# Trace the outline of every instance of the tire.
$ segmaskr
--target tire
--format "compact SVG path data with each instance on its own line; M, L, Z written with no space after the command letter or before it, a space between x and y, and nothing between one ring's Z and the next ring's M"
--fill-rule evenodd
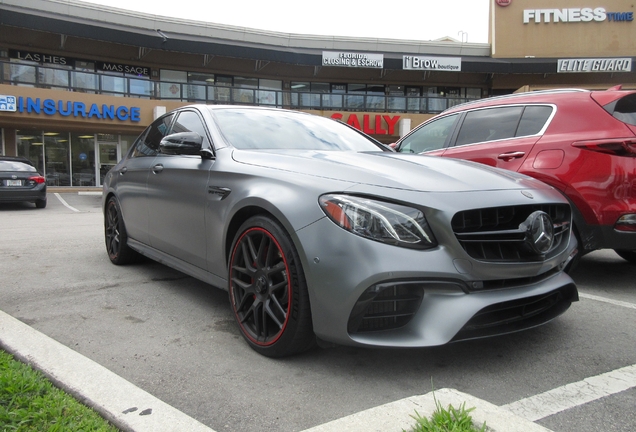
M615 251L619 256L627 261L632 264L636 264L636 250L615 250Z
M41 209L45 208L47 204L47 200L46 198L44 199L35 201L36 208Z
M299 353L312 348L315 344L307 286L299 256L288 234L277 222L266 216L255 216L243 223L233 241L229 263L228 282L229 297L234 316L247 343L256 351L268 357L281 357Z
M128 239L120 207L116 198L111 196L106 205L104 217L105 237L105 243L107 252L110 260L113 264L120 265L128 264L137 261L139 257L138 253L131 249L127 243Z

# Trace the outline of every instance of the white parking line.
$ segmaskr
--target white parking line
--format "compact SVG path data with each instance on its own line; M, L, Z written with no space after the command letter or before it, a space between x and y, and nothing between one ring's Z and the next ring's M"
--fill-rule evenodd
M62 204L71 210L76 212L80 212L81 211L71 206L61 197L59 193L54 193L54 194L59 200Z
M521 417L532 421L536 421L574 407L614 394L636 387L636 365L632 365L574 383L569 384L546 392L505 405L500 406Z
M607 303L612 304L618 306L634 309L636 309L636 304L610 299L589 294L579 293L579 297L593 300Z

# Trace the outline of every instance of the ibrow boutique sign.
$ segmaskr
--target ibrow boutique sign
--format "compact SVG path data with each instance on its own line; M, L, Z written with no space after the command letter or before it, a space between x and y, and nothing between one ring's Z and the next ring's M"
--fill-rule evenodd
M461 58L443 57L430 57L407 55L409 56L403 56L403 69L406 70L452 71L456 72L461 71Z
M606 72L632 72L632 58L589 58L587 59L559 59L557 65L557 73L583 73Z
M322 51L322 65L325 66L348 67L355 68L374 68L383 69L384 54L364 53L342 52Z

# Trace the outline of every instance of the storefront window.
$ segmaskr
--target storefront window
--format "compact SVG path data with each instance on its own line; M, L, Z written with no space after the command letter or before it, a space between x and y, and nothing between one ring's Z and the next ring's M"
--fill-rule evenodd
M385 85L367 85L366 92L367 96L366 101L366 105L367 109L375 111L386 111Z
M160 74L161 85L160 86L161 98L166 99L182 99L181 87L181 83L188 83L188 74L184 71L161 69Z
M98 154L99 158L98 162L99 166L100 184L103 184L103 180L107 172L117 163L118 159L117 149L118 145L118 136L110 134L97 134Z
M130 78L129 80L130 94L137 97L144 98L151 98L154 94L154 83L149 80Z
M9 69L10 73L10 76L5 78L12 82L17 83L36 84L36 67L27 65L17 64L11 64Z
M98 76L93 73L80 72L76 71L71 71L71 85L75 90L95 92L98 88Z
M389 88L389 95L387 99L387 107L389 111L405 111L406 109L405 86L391 85Z
M52 87L69 87L69 71L67 70L55 68L49 68L41 66L38 69L39 79L39 83L42 85Z
M183 85L186 96L188 101L207 101L206 89L206 85L188 84Z
M71 186L71 176L69 168L69 151L70 149L68 137L68 133L50 132L43 132L44 141L45 163L45 175L48 185L57 186Z
M221 76L217 75L215 78L215 90L214 99L219 102L224 103L229 103L231 98L230 99L230 95L233 79L231 76Z
M128 152L130 148L134 142L137 138L137 135L121 135L120 138L120 146L121 152L119 157L118 160L122 159Z
M258 78L234 77L234 87L232 90L232 101L235 103L247 104L251 104L255 102L255 91L258 87Z
M73 133L71 136L71 146L72 150L71 155L73 173L72 178L73 186L96 186L95 177L95 139L94 134L86 133Z
M264 105L276 105L280 104L281 100L280 96L282 89L282 80L258 79L258 88L257 99L259 104Z
M127 93L127 86L126 79L120 76L106 75L100 75L102 93L104 94L121 95Z
M17 148L17 154L20 156L26 157L31 160L41 173L44 173L44 160L42 131L33 130L16 130Z

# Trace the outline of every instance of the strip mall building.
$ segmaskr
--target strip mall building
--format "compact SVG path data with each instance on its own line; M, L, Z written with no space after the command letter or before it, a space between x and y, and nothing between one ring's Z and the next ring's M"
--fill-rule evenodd
M633 56L636 51L636 27L632 0L595 0L591 3L580 0L490 0L489 44L473 43L447 38L425 41L298 35L257 30L137 13L70 0L0 0L0 104L1 154L30 157L54 186L99 186L105 172L118 161L145 126L163 112L188 103L256 105L296 109L342 120L382 141L391 143L406 131L448 107L469 100L520 91L559 87L608 88L619 84L626 88L636 88ZM425 5L417 13L426 16Z

